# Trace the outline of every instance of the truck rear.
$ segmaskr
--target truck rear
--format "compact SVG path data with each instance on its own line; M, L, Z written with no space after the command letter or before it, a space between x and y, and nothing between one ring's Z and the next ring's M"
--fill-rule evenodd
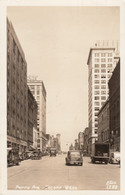
M97 161L102 163L103 162L106 164L108 164L109 160L109 144L105 143L95 143L93 144L92 145L91 160L92 163L95 163Z

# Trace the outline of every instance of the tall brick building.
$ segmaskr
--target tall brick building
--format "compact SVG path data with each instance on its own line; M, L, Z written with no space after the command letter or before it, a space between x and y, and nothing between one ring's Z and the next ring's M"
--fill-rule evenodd
M10 147L19 147L19 150L22 151L26 150L27 146L27 139L28 119L28 114L27 93L27 64L26 62L24 53L22 49L11 22L7 19L7 146Z
M116 151L120 151L120 58L118 62L111 78L109 81L109 103L110 119L110 140L111 150Z

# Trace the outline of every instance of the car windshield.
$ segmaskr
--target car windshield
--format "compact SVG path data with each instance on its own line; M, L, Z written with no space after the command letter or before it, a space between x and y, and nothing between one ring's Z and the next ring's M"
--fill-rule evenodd
M70 155L75 157L79 157L80 155L80 153L78 152L71 152Z

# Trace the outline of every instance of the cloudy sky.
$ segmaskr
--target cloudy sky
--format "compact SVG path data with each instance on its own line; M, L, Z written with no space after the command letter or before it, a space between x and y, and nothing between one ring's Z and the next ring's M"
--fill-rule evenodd
M74 139L78 138L78 132L83 131L88 125L88 71L87 62L89 51L96 41L101 40L120 40L120 11L118 7L51 7L18 7L11 7L13 6L7 8L7 16L13 25L20 42L26 58L27 64L28 75L38 76L38 79L43 80L47 93L47 133L54 134L59 133L61 134L62 148L65 149L67 144L74 143Z

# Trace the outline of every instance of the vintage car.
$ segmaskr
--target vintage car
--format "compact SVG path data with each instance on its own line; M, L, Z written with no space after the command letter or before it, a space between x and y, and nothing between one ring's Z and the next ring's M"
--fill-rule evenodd
M56 156L56 149L57 148L54 147L50 148L50 156Z
M9 147L11 148L7 148L7 164L8 166L19 165L20 160L19 155L19 149L17 148L13 148Z
M83 159L81 151L77 150L70 150L72 151L68 151L67 156L65 159L66 161L66 165L70 165L74 164L81 165L82 167L83 163Z
M120 152L111 152L110 154L109 163L114 164L115 163L120 164Z
M36 151L35 151L33 152L32 152L30 157L32 161L33 160L40 160L41 158L41 153Z

